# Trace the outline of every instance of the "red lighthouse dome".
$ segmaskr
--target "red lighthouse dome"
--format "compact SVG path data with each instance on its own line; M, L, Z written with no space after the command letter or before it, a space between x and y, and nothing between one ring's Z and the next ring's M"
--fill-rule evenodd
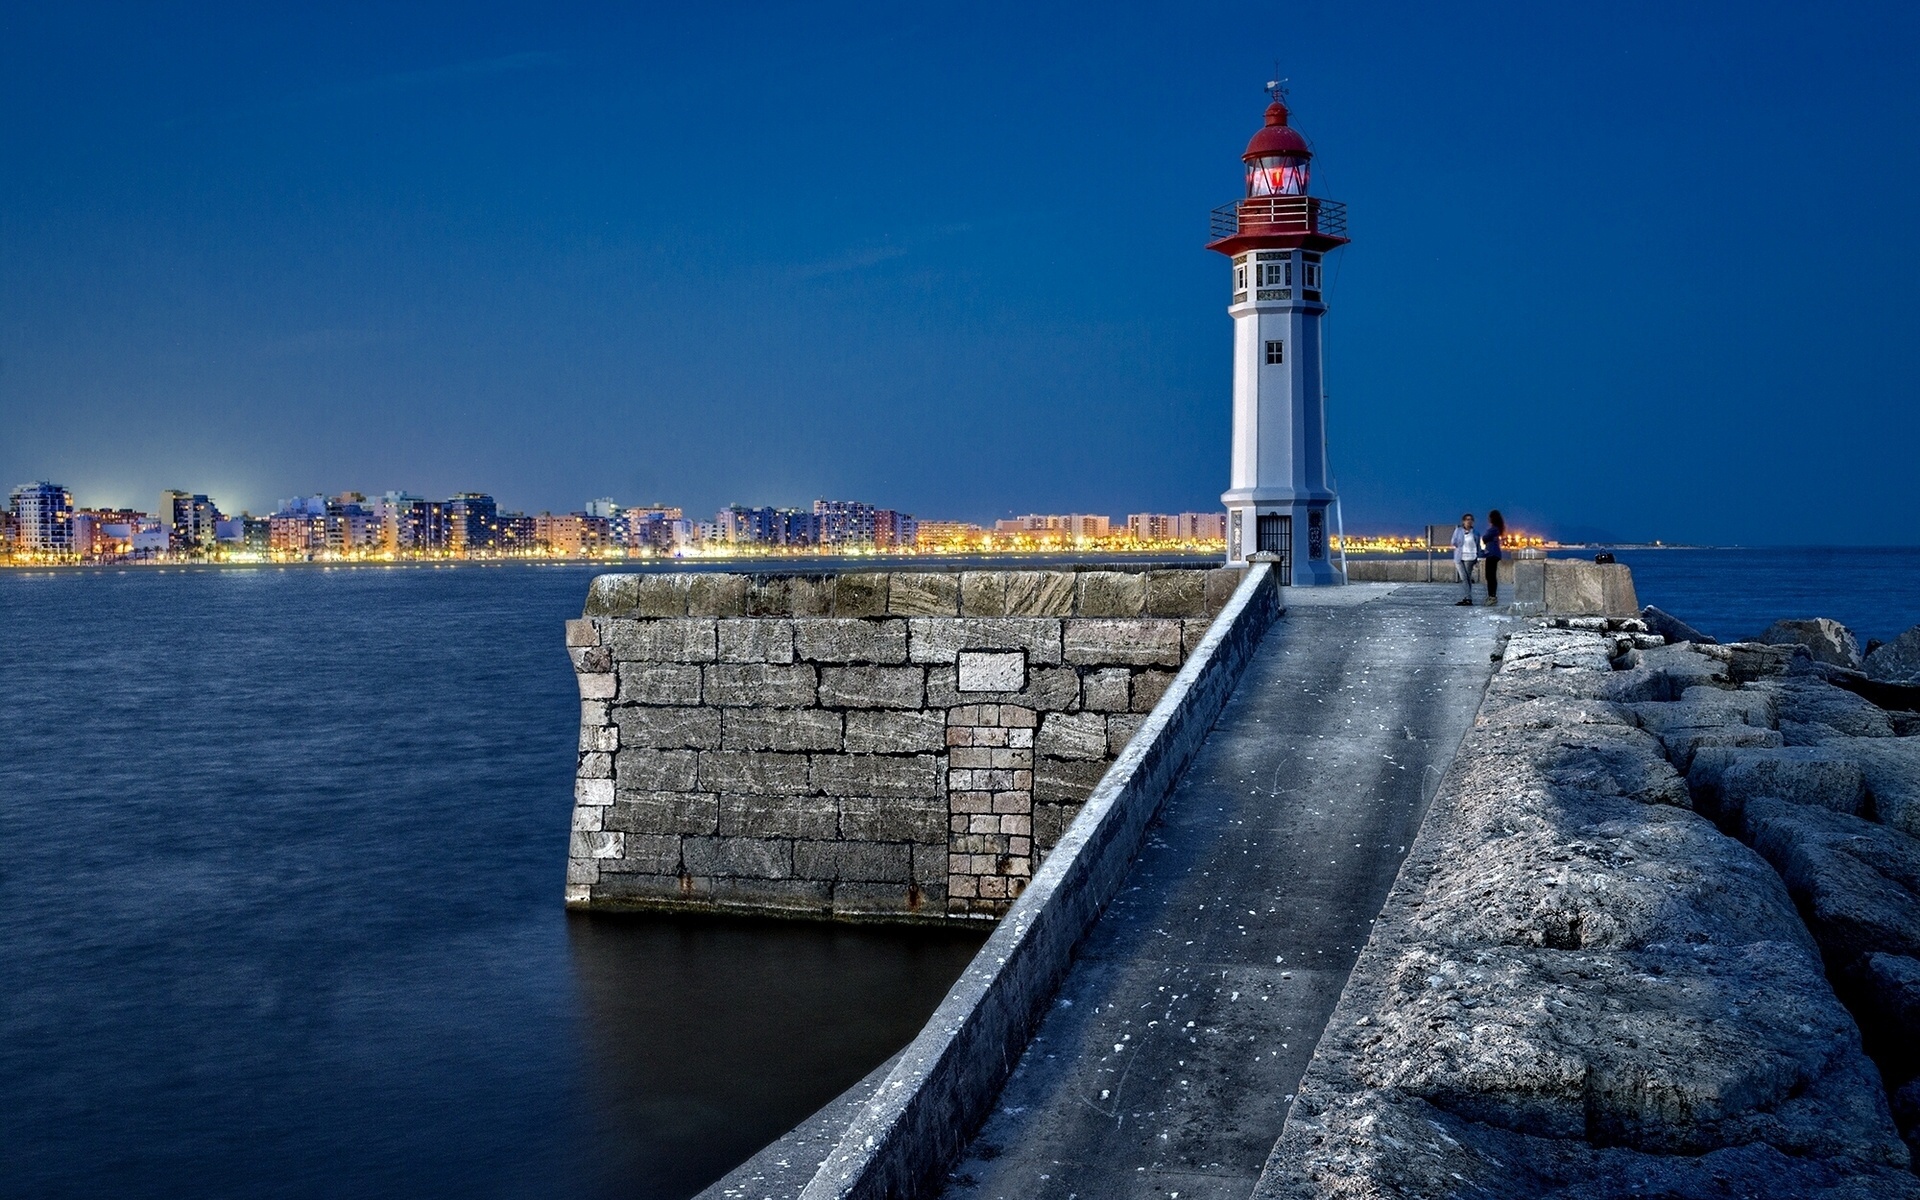
M1305 195L1308 190L1312 152L1305 138L1288 124L1289 113L1285 105L1277 100L1267 108L1264 127L1252 138L1243 157L1247 170L1247 196Z
M1250 249L1305 249L1319 254L1347 243L1345 205L1308 195L1313 151L1307 139L1289 124L1289 108L1276 97L1266 110L1264 126L1251 138L1242 157L1246 174L1245 198L1212 211L1209 248L1234 257Z

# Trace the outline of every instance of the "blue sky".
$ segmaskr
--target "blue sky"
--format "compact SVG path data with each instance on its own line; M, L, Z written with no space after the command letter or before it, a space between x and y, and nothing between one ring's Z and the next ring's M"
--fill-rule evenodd
M1316 153L1315 192L1348 202L1354 241L1330 274L1329 380L1332 451L1350 527L1388 530L1495 506L1539 529L1698 541L1920 543L1919 290L1920 10L1910 5L1387 5L571 7L468 5L9 6L0 17L0 483L53 477L89 502L151 504L159 487L182 486L257 512L295 492L488 489L516 509L568 511L597 495L711 508L848 495L934 517L981 519L1014 512L1213 509L1224 486L1230 377L1227 264L1204 250L1207 210L1233 198L1276 57Z

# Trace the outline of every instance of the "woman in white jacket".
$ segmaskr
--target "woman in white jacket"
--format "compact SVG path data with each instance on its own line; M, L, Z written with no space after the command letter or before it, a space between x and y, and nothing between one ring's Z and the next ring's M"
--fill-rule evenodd
M1470 512L1462 515L1459 526L1453 531L1452 538L1453 557L1459 577L1463 585L1463 598L1455 603L1459 606L1469 606L1473 604L1473 578L1474 564L1481 556L1481 542L1474 530L1474 516Z

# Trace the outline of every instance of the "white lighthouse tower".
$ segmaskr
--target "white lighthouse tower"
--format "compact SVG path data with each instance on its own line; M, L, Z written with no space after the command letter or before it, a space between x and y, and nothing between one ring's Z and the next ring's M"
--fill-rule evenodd
M1328 472L1323 379L1323 256L1346 243L1345 205L1308 195L1312 152L1305 138L1288 124L1289 114L1277 84L1263 126L1246 148L1246 198L1213 211L1211 248L1232 260L1233 292L1228 311L1234 322L1233 418L1230 486L1222 498L1228 514L1228 561L1240 562L1261 551L1279 556L1282 581L1298 586L1344 583L1329 551L1329 507L1337 500Z

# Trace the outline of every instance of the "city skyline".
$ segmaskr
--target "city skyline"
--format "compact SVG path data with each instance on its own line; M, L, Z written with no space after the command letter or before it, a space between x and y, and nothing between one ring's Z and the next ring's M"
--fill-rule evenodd
M1920 488L1904 461L1920 433L1912 386L1920 236L1904 218L1920 89L1906 61L1920 18L1899 5L1857 6L1815 23L1785 4L1714 10L1366 9L1293 13L1229 4L1194 13L865 10L470 14L431 6L229 13L76 6L23 16L0 51L0 152L12 168L0 193L0 479L52 478L121 505L182 481L258 512L293 478L386 480L445 495L479 479L539 510L588 494L668 493L703 511L739 497L798 504L815 495L887 494L911 511L1209 509L1225 484L1229 394L1228 267L1204 250L1207 211L1240 192L1235 166L1278 56L1325 191L1348 203L1356 243L1329 261L1328 439L1349 526L1410 527L1471 507L1573 532L1739 544L1920 542ZM1837 247L1802 251L1780 243L1780 191L1817 193ZM1819 502L1786 477L1819 471ZM1790 337L1776 309L1795 297Z

